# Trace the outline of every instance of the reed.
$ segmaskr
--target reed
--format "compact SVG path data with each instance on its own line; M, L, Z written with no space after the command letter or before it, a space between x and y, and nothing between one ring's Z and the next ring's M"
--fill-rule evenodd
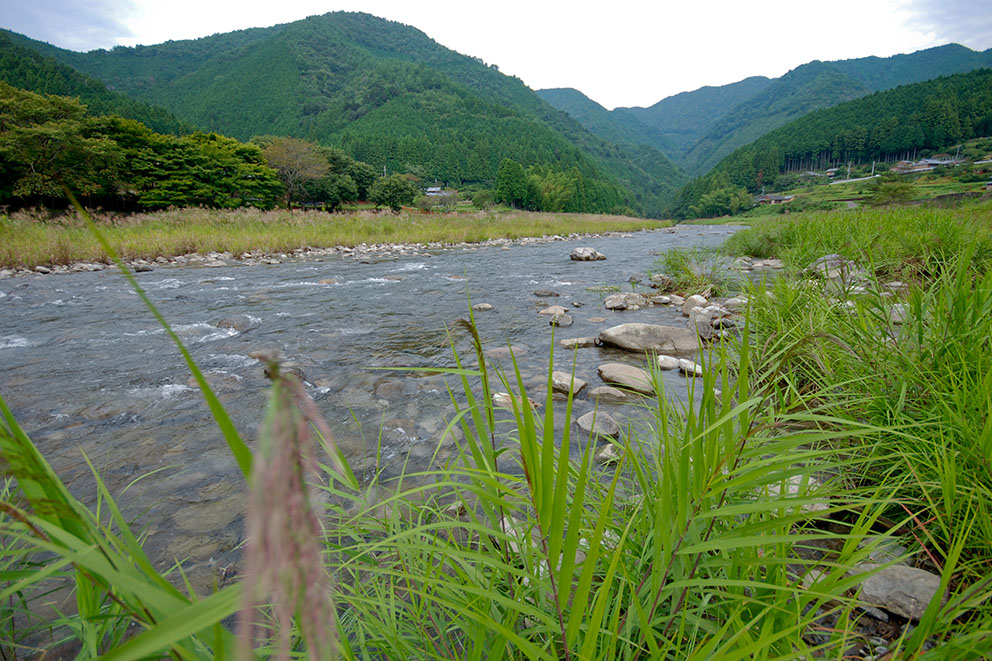
M281 253L299 249L386 243L420 244L481 242L498 238L514 239L552 235L589 234L613 231L634 231L666 226L658 221L612 216L493 211L433 214L362 211L333 214L319 211L263 211L255 209L222 210L197 208L128 215L97 214L95 220L110 245L125 259L168 257L191 253L228 252L237 255L250 251ZM55 216L36 211L0 216L0 268L27 267L72 263L78 261L106 261L106 254L82 218L72 214Z

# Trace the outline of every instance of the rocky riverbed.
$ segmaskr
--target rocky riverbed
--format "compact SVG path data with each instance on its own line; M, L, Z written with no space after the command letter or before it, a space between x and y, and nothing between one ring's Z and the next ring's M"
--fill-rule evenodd
M253 444L268 386L259 357L278 353L302 375L360 480L383 468L387 475L428 465L452 411L444 375L378 369L407 367L440 368L453 365L449 336L462 356L473 357L469 338L455 322L473 312L490 362L508 368L511 348L522 369L527 387L540 393L547 379L548 352L555 337L555 367L588 383L577 392L572 425L608 439L614 433L608 419L587 417L595 409L626 425L636 414L622 403L630 397L600 378L599 367L609 362L639 368L645 357L600 339L604 330L629 323L669 326L688 332L699 319L726 319L716 310L685 316L685 302L656 296L647 284L658 254L675 247L718 246L735 228L714 225L582 238L549 237L453 246L366 246L300 251L294 254L196 255L131 264L140 282L190 349L244 436ZM236 564L242 532L243 482L178 352L120 275L103 264L45 268L54 274L3 272L0 282L0 389L19 420L76 494L89 500L94 485L82 453L92 460L115 494L120 494L127 515L149 531L149 553L160 563L184 559L196 585L208 585ZM674 395L687 395L687 369L664 371L665 384ZM580 262L568 256L576 247L591 247L606 258ZM438 458L449 456L450 446L442 445Z

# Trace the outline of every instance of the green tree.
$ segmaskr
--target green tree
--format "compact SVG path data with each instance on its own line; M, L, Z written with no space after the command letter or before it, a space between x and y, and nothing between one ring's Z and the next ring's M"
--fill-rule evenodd
M497 201L516 208L521 208L525 205L528 195L528 185L527 176L522 165L514 160L507 158L502 161L497 174L497 182L495 192L495 197Z
M355 184L356 188L356 195L354 199L363 200L368 198L370 188L376 180L377 174L374 168L367 163L360 161L352 161L348 173Z
M3 164L4 186L8 195L21 198L40 197L63 198L62 184L86 198L103 193L115 176L115 171L122 161L122 156L115 143L104 136L90 132L91 119L85 117L86 107L74 99L38 94L20 90L0 81L0 160Z
M886 173L874 182L873 189L869 198L872 205L882 205L899 203L907 201L913 196L913 185L904 179L900 179L898 174Z
M388 177L378 179L369 190L369 200L379 206L387 206L395 213L399 212L402 205L412 203L419 191L415 185L404 175L395 174Z

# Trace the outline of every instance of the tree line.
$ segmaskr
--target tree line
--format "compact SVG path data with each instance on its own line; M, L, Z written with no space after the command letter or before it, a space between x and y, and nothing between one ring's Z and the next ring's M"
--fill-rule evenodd
M373 166L355 160L340 150L297 139L274 136L260 136L247 143L214 133L196 132L184 136L156 133L139 121L114 115L92 116L78 99L32 93L0 81L0 204L17 207L34 205L65 206L64 186L81 197L87 205L128 211L195 206L230 208L249 206L268 209L280 204L321 206L332 210L347 202L368 198L384 206L394 206L396 199L408 204L418 190L407 182L398 199L395 185L380 184Z

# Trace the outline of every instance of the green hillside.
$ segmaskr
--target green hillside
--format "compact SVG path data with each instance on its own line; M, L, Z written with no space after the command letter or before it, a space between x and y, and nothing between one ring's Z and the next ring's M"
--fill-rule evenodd
M648 108L618 108L612 111L594 108L575 95L546 90L541 95L598 135L624 136L639 144L650 144L660 149L691 175L703 175L734 150L755 140L770 131L812 111L833 106L874 92L992 65L992 49L978 53L956 43L886 58L871 57L829 62L814 61L803 65L776 79L753 77L729 85L703 88L669 97ZM652 137L644 138L644 127L648 128Z
M0 80L18 88L39 93L75 97L85 104L91 115L109 115L114 114L139 121L159 133L177 134L190 131L167 110L134 100L123 94L112 92L100 81L82 74L70 67L31 49L14 43L7 32L0 30Z
M699 175L708 171L726 155L770 131L812 111L832 106L878 91L931 79L939 76L965 72L992 65L992 49L976 52L959 45L953 44L886 58L873 57L831 62L811 62L792 70L752 97L735 107L694 146L680 163L690 174Z
M650 215L659 215L686 178L663 154L603 140L539 98L518 79L500 74L497 68L442 47L417 29L364 14L337 12L279 26L143 47L76 53L47 46L39 47L70 65L144 101L162 105L190 124L245 140L257 135L289 135L347 149L355 157L391 171L407 171L454 185L473 184L492 186L500 160L510 157L526 166L545 166L564 170L574 168L603 187L616 189L623 204Z
M854 99L869 93L869 88L824 63L812 62L796 69L773 81L759 92L737 106L717 123L685 154L683 162L687 170L698 175L708 171L731 151L755 140L769 131L811 111Z
M912 157L922 151L947 149L965 140L992 134L992 69L986 68L875 93L840 105L810 113L770 132L726 157L704 177L693 181L680 192L675 205L675 214L682 217L705 195L720 190L745 188L754 193L766 185L775 185L775 177L781 172L881 161Z

